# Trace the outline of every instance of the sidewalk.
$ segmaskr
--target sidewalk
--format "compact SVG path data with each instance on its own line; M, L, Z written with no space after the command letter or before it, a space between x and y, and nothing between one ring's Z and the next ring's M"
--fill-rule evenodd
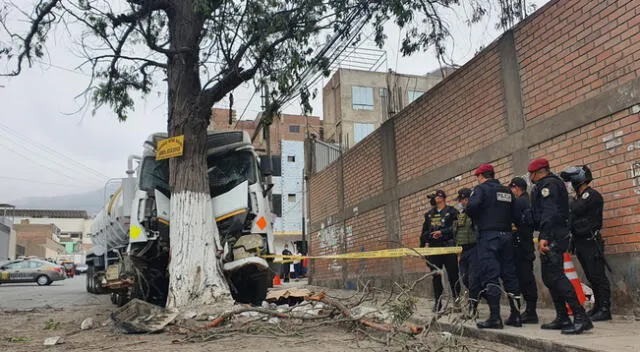
M442 331L458 333L475 338L488 341L497 342L524 350L532 350L562 352L591 352L595 351L618 352L631 352L640 351L640 322L636 321L633 316L614 316L613 321L594 323L593 329L580 335L574 336L563 335L558 331L540 330L540 324L530 325L525 325L521 328L517 328L505 326L503 330L480 330L475 327L475 322L465 322L463 332L459 331L460 324L458 314L439 317L438 326ZM431 320L433 316L431 309L433 305L433 300L420 298L417 311L412 318L416 323L425 324ZM345 290L336 290L313 286L306 286L306 279L299 282L293 282L282 285L282 287L306 287L314 291L325 291L330 295L336 297L352 297L355 291ZM539 309L538 313L541 323L552 321L556 313L550 309ZM479 308L479 319L485 320L488 315L488 308L485 302ZM503 307L503 321L509 316L508 307Z

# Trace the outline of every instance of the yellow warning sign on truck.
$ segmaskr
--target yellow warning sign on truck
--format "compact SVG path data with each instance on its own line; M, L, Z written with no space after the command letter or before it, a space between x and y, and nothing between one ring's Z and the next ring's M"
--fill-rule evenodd
M161 160L181 156L183 155L184 135L180 135L159 141L156 153L156 160Z

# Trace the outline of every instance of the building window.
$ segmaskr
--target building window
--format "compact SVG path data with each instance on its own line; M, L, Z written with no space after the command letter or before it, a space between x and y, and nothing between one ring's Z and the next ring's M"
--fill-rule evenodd
M295 162L295 156L288 156L287 158L288 162Z
M300 126L298 125L289 125L289 132L292 133L299 133L300 131Z
M387 89L385 88L380 88L380 97L386 97L387 95Z
M353 110L374 110L373 93L373 88L369 87L365 87L354 86L352 89L352 106Z
M360 123L354 123L354 142L357 143L362 140L366 137L371 133L373 132L374 128L374 124Z
M277 217L282 217L282 195L280 194L272 194L272 213L276 214Z
M411 103L417 99L424 94L424 92L418 91L408 91L408 102Z
M291 203L295 203L296 201L296 194L288 194L288 202Z

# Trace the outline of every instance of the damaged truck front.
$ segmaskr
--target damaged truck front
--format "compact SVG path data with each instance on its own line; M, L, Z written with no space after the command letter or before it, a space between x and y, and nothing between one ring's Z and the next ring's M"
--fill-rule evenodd
M87 257L87 291L93 293L110 293L113 304L122 305L135 298L162 306L166 304L168 288L168 265L170 258L170 215L169 160L156 160L156 149L159 141L167 138L167 134L157 133L150 136L144 144L142 156L131 156L128 162L127 177L121 180L121 186L113 195L103 210L96 216L92 229L93 250ZM207 139L207 165L211 199L222 248L217 248L219 259L234 299L242 303L261 304L272 281L272 261L263 259L260 255L274 253L268 194L270 188L259 168L259 159L246 132L242 131L209 132Z

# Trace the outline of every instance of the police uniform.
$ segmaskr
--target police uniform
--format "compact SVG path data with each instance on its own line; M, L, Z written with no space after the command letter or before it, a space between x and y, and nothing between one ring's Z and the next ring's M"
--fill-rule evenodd
M516 197L514 203L516 215L514 219L513 229L514 253L514 263L519 286L521 292L526 303L526 310L522 317L522 323L528 323L537 324L538 320L536 308L538 298L536 280L534 274L533 264L536 258L533 237L533 225L531 215L531 205L526 191L527 183L521 178L515 178L510 182L510 187L519 187L523 192L520 197Z
M610 308L610 284L605 272L604 251L604 243L599 232L602 226L604 200L600 193L589 186L570 203L570 223L576 255L594 292L595 300L595 308L589 313L593 321L607 320L611 319Z
M478 328L502 328L502 321L500 315L500 300L501 294L500 279L502 279L504 287L510 298L511 315L507 321L508 325L521 326L520 315L516 300L520 293L513 263L513 247L512 222L514 214L513 196L510 190L496 179L490 178L483 183L475 187L466 209L467 214L471 217L478 231L478 243L477 248L481 285L485 291L485 295L490 308L490 318L485 322L478 323ZM481 166L475 171L476 176L484 174L489 171L493 173L493 166L486 164Z
M440 210L433 208L424 215L424 221L422 231L420 238L420 247L424 247L428 244L429 247L451 247L455 245L454 238L455 224L457 220L457 210L450 206L446 206ZM434 267L441 269L446 268L448 278L454 298L458 298L460 289L458 283L458 263L456 254L446 254L444 255L428 256L427 259ZM440 298L444 289L440 275L433 275L433 284L435 303L434 310L439 312L441 305ZM435 231L442 231L442 236L436 239L430 234ZM439 191L435 194L441 193L443 196L445 192Z
M469 292L470 303L469 312L473 317L475 314L480 291L480 282L477 273L478 269L477 250L477 235L471 218L463 211L458 214L456 232L455 237L456 245L462 247L462 251L460 255L459 265L461 280ZM461 189L458 193L458 200L469 197L471 193L471 189Z
M579 333L592 327L591 322L587 316L583 307L579 304L575 290L564 272L564 266L563 253L569 249L569 233L568 222L569 214L568 193L564 183L559 177L549 172L548 174L535 182L536 183L531 200L534 228L540 232L539 241L547 240L549 251L540 255L542 280L550 292L556 312L556 317L553 322L541 325L542 329L562 330L562 332L570 334ZM529 165L528 170L532 175L542 169L549 169L549 162L544 159L536 159ZM574 324L568 317L565 303L569 305L575 317Z

